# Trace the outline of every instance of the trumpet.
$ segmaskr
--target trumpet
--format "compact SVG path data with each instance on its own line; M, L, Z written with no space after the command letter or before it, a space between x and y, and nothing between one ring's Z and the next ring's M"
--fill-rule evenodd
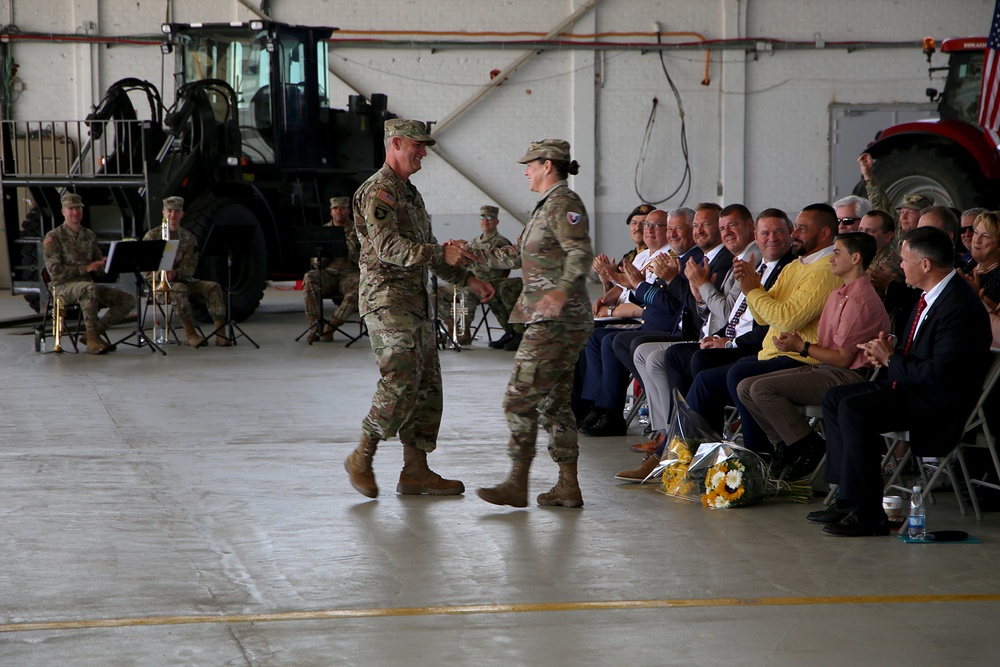
M62 296L55 296L53 308L53 332L54 342L53 353L62 353L61 340L61 336L64 318L64 306Z

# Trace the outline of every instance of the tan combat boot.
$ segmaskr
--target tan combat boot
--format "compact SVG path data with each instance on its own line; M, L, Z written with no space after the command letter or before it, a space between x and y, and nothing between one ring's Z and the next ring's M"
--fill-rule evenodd
M511 470L506 480L493 487L477 489L477 493L479 497L487 502L497 505L506 505L519 508L527 506L528 475L532 459L522 460L513 458Z
M100 334L97 327L86 326L86 339L87 353L95 355L103 355L109 352L109 346L103 340Z
M615 476L615 480L638 483L641 483L655 470L661 459L654 454L650 454L637 469L618 472Z
M216 334L216 345L222 347L228 347L232 345L232 342L225 333L225 327L227 323L225 320L219 320L214 322L215 329L220 332Z
M400 474L399 481L396 489L397 493L404 495L418 495L422 494L435 495L456 495L464 493L464 485L461 481L445 479L429 469L426 460L427 452L412 446L404 445L404 466Z
M363 433L359 445L347 458L345 462L345 468L349 475L352 486L361 494L370 498L376 498L378 494L378 489L372 469L372 460L376 450L377 440L373 440Z
M182 321L185 333L185 345L189 346L196 347L204 342L204 338L199 334L193 322L189 320L187 321Z
M559 478L557 483L549 492L540 494L537 498L537 504L544 506L559 506L575 508L582 507L584 503L577 479L577 461L559 463Z

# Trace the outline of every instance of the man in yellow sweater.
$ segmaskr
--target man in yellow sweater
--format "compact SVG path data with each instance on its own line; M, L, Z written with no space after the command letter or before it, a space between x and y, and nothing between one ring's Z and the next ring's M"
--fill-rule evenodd
M781 352L772 339L783 332L797 332L805 342L815 343L818 339L818 322L829 293L841 286L842 280L832 274L829 259L839 224L835 211L830 205L819 203L805 207L795 220L792 235L793 239L792 252L799 258L786 265L770 290L764 289L752 263L734 259L733 270L751 312L758 323L769 325L770 330L757 357L745 357L730 365L707 370L698 374L686 397L689 405L706 419L710 425L718 427L726 405L735 405L740 413L744 437L751 442L768 442L766 437L754 420L752 414L738 401L737 386L743 379L770 372L819 362L795 352Z

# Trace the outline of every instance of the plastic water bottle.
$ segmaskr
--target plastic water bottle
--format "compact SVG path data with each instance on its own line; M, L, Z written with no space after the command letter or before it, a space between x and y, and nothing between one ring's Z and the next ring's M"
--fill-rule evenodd
M168 343L167 330L163 320L158 315L154 321L154 334L153 339L155 343L159 345Z
M926 536L926 512L921 486L914 486L910 500L910 510L908 522L908 534L910 539L915 540L924 540Z

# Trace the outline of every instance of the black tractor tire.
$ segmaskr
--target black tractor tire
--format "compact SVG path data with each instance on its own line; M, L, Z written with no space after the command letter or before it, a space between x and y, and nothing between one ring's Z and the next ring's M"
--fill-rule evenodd
M992 206L995 198L988 190L984 179L972 161L944 148L919 145L893 150L876 159L874 166L874 178L895 207L899 205L906 194L919 193L931 197L936 205L948 206L962 210L977 206ZM866 197L865 183L861 181L853 192L859 196Z
M232 280L232 319L240 323L254 313L262 300L267 278L267 254L266 241L259 221L250 209L240 203L223 201L189 212L185 217L183 225L197 236L202 250L196 277L217 282L225 288L228 284L227 255L209 256L204 251L206 239L215 227L224 232L226 227L240 227L240 231L230 236L233 253ZM201 321L208 321L207 313L202 306L194 310Z
M39 246L33 243L21 245L21 252L20 261L22 266L35 268L20 269L20 280L37 282L39 290L43 289L41 278L41 269L44 265L44 257L39 256L38 250ZM25 219L21 224L20 239L40 239L42 226L40 212L37 207L32 207L27 211ZM40 311L41 304L40 293L24 293L24 299L36 313Z

